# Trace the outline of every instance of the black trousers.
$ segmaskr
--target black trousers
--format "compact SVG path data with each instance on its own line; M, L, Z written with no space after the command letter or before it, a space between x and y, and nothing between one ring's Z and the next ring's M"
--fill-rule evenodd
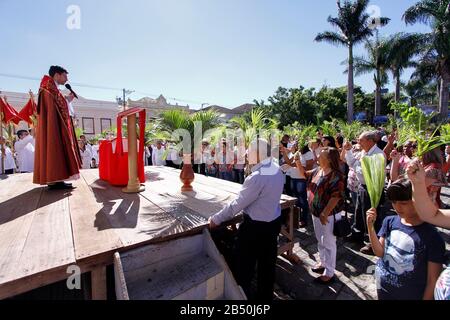
M358 191L356 204L355 209L354 222L352 226L352 231L353 235L363 241L368 239L368 232L366 216L367 211L371 208L371 203L369 195L365 187L360 186ZM384 219L385 213L382 207L385 200L384 191L381 197L380 203L377 209L377 218L374 225L376 232L381 229L382 222Z
M9 170L5 170L5 175L9 175L14 174L14 169L7 169Z
M291 196L293 196L293 194L291 188L291 177L287 175L285 175L286 180L285 181L284 190L284 194Z
M273 288L275 280L275 273L278 244L278 238L281 228L281 217L271 222L260 222L252 220L249 216L244 215L244 221L240 226L238 231L233 272L239 285L241 286L249 299L254 300L251 291L251 286L252 280L255 274L255 268L257 268L256 277L257 275L257 287L256 300L261 301L272 301L273 297Z
M198 174L206 175L206 164L202 163L203 164L198 164L194 165L194 172Z

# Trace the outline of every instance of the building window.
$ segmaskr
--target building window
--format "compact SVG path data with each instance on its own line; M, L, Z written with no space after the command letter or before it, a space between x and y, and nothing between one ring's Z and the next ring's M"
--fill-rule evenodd
M86 134L95 134L95 131L94 118L87 118L83 117L82 120L82 125L83 133Z
M104 132L106 130L110 130L112 126L112 124L111 119L102 118L101 121L101 132Z

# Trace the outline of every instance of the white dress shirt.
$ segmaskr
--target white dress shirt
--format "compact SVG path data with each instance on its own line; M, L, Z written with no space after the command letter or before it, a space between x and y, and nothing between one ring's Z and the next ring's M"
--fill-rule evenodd
M346 160L347 163L349 167L353 168L357 176L358 182L362 185L366 185L363 173L360 159L361 159L365 156L371 156L377 154L384 154L383 150L382 150L375 144L369 151L369 152L362 151L360 157L356 158L353 154L352 150L347 151L345 156Z
M16 152L18 165L18 171L21 172L30 172L30 173L34 171L34 163L35 145L35 141L32 135L28 135L23 139L19 140L15 143L14 148Z
M93 157L92 154L92 152L86 146L86 148L84 151L80 149L80 153L82 160L82 169L90 169L91 162Z
M4 169L7 170L15 169L16 167L15 161L12 153L10 148L6 146L5 147L5 156L4 165ZM0 159L1 161L2 152L0 148Z
M278 164L273 159L269 158L252 167L252 174L247 177L237 198L219 212L212 217L212 221L217 225L219 225L226 221L230 220L237 214L242 211L255 221L267 222L271 222L278 218L281 214L280 199L283 191L284 183L283 175Z
M166 161L163 158L165 152L165 148L163 147L160 148L162 149L158 149L156 146L153 148L152 155L152 160L153 166L164 166L166 165Z

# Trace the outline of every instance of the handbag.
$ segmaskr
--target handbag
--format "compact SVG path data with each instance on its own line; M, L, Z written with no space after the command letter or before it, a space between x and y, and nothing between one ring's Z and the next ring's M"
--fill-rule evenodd
M334 222L333 234L337 237L339 238L343 238L349 236L352 232L351 226L348 217L347 209L345 205L345 217L339 220L336 220L336 214L340 214L340 212L338 213L333 214Z

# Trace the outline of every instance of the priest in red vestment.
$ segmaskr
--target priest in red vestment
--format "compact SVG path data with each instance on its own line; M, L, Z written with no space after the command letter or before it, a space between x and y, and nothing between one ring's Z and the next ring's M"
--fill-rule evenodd
M35 151L35 166L33 183L43 185L48 185L50 189L71 189L72 185L63 181L68 180L73 180L79 178L79 170L81 167L81 159L72 119L70 115L68 103L72 101L74 97L72 94L66 98L59 90L58 85L64 85L68 80L68 73L64 68L57 66L52 66L49 71L49 76L45 75L41 82L39 93L37 108L37 121Z

